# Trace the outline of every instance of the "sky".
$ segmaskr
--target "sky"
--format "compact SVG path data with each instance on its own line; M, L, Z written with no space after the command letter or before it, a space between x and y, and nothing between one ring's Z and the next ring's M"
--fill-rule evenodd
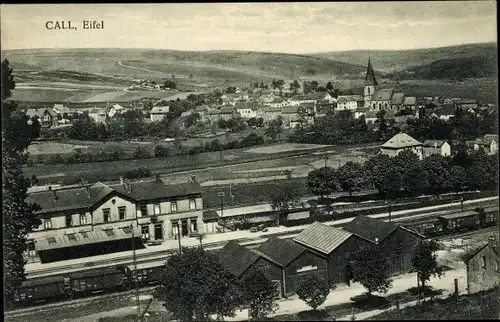
M496 5L494 1L479 1L376 2L334 3L317 2L296 3L237 3L185 4L48 4L0 5L2 50L36 48L151 48L195 51L216 50L231 50L306 53L365 49L370 50L394 50L439 47L472 43L496 42ZM78 30L46 30L46 21L70 21ZM104 30L82 30L82 20L104 21Z

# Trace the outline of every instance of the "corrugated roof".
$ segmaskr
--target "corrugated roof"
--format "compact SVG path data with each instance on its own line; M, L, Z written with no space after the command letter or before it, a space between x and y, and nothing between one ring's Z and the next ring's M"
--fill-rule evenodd
M416 140L407 134L405 133L399 133L394 136L382 145L380 146L383 148L392 148L397 149L401 148L414 146L418 146L422 145L422 143Z
M231 273L237 277L240 277L244 272L248 270L253 263L259 258L259 255L248 249L240 245L234 240L227 243L217 254L220 263L227 271Z
M363 215L359 215L343 226L343 229L365 239L374 243L380 242L390 235L394 231L399 227L395 224L372 218Z
M373 101L389 101L391 100L394 89L390 88L388 89L380 89L376 90L371 99Z
M325 254L329 254L338 247L349 238L354 234L347 231L323 224L318 222L314 222L299 234L292 239L297 242L307 247L309 247L318 251Z
M82 232L71 234L59 235L52 237L44 238L35 240L35 247L37 251L42 251L46 250L63 248L102 242L106 241L126 239L127 238L131 238L132 234L130 227L123 227L128 229L117 228L109 229L107 234L106 230L95 230L82 233ZM141 227L133 227L135 237L139 238L141 235ZM72 239L70 239L70 235L72 235ZM112 233L108 232L112 230Z
M282 239L273 235L272 237L268 238L266 242L260 245L257 249L257 251L262 253L268 258L277 264L283 267L287 266L307 249L287 239Z

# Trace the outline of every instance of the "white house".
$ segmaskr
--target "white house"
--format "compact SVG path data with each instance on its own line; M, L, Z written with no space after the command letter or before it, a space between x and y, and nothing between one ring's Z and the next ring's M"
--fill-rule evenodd
M94 119L95 123L104 123L106 120L106 116L107 116L106 112L104 108L94 108L89 112L89 116L93 119Z
M115 104L108 108L107 114L110 118L114 117L114 115L122 113L124 110L125 112L125 108L118 104Z
M399 133L394 136L380 147L380 152L391 157L397 156L400 152L404 151L409 150L416 154L421 161L423 158L422 147L422 143L418 141L410 136L404 133Z
M255 105L251 103L247 102L240 102L242 101L235 103L235 108L237 112L241 115L242 118L247 119L253 118L257 117L257 109Z
M451 147L449 143L443 140L425 140L423 144L423 158L427 157L431 155L440 155L444 157L452 155L451 154Z
M338 96L337 101L337 110L348 110L355 111L356 109L364 106L364 100L363 96L359 95L346 95L344 96Z
M272 101L266 104L268 106L274 108L279 108L284 107L288 105L288 102L285 100L279 97L275 97Z
M498 149L498 135L492 134L487 134L482 138L476 139L476 141L474 141L474 150L478 150L483 149L484 152L491 155L497 153Z
M156 106L152 108L150 112L150 118L152 122L158 122L164 119L167 115L169 111L169 106Z

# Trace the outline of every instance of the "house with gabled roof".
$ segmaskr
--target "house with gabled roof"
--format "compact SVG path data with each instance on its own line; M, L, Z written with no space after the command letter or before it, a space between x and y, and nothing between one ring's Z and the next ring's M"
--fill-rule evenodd
M155 106L151 109L150 114L150 118L151 122L158 122L166 118L169 112L170 108L169 106Z
M362 238L350 232L318 222L315 222L293 238L293 241L303 246L312 252L319 255L327 261L328 271L328 280L331 285L342 283L350 284L350 282L353 277L352 273L353 255L362 247L367 247L371 244Z
M356 109L364 107L364 99L362 95L345 95L341 96L337 96L337 110L350 110L355 111Z
M404 93L400 92L395 92L397 93L394 93L391 99L391 109L398 111L402 109L403 109L404 105L405 97Z
M412 268L411 260L414 249L419 242L426 238L417 232L396 224L362 215L359 215L343 226L343 230L347 231L363 239L371 244L371 247L376 247L379 251L381 255L387 256L390 264L392 274L408 273Z
M423 143L423 150L422 148L424 158L433 155L449 156L451 155L451 147L449 143L444 140L425 140Z
M246 101L240 101L236 102L235 107L236 111L240 114L242 118L246 119L255 118L257 115L257 107L254 103Z
M327 279L327 263L325 259L312 252L305 247L296 243L291 240L272 236L257 248L252 251L260 257L255 263L256 267L262 270L272 282L279 286L281 295L286 297L295 293L298 286L306 276L313 273Z
M423 160L422 143L413 138L405 133L400 133L395 135L390 139L386 142L380 146L380 153L385 154L391 157L393 157L397 155L403 151L409 150L416 154L420 158L418 159Z
M89 256L88 250L83 249L81 243L76 250L73 244L67 242L65 235L71 235L77 239L83 238L86 242L83 246L110 242L109 238L102 239L102 234L91 234L87 237L82 237L81 233L87 233L107 231L110 237L117 235L113 230L132 226L139 232L135 235L146 240L153 240L161 242L165 239L172 239L178 236L188 236L192 233L203 233L202 202L202 188L198 183L193 182L174 184L166 184L158 178L156 180L132 183L123 181L119 184L107 185L99 182L93 185L83 184L78 188L43 191L30 193L26 199L28 203L34 202L42 207L36 213L43 223L27 236L42 261L50 261ZM120 240L124 245L115 245L119 250L127 246L131 236L129 231L126 241ZM89 246L95 252L95 247ZM45 245L41 249L38 245Z
M105 108L98 108L94 107L89 113L89 117L91 117L94 121L94 122L98 124L101 123L105 123L107 116Z
M496 153L498 150L498 135L494 134L485 134L483 138L479 138L474 141L474 149L475 151L482 150L487 154L491 155Z
M468 293L473 293L490 289L499 285L500 285L500 253L498 249L497 238L494 234L488 238L488 243L469 253L465 259L467 276L467 289Z

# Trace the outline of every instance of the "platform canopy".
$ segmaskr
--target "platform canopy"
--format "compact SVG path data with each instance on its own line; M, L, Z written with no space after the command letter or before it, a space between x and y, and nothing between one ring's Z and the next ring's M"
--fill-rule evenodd
M62 248L66 248L86 245L119 240L130 239L132 236L132 228L129 226L125 226L127 227L94 230L85 232L72 233L51 237L39 239L35 240L35 247L36 251L43 251ZM141 231L140 227L133 227L133 231L135 238L141 238Z

